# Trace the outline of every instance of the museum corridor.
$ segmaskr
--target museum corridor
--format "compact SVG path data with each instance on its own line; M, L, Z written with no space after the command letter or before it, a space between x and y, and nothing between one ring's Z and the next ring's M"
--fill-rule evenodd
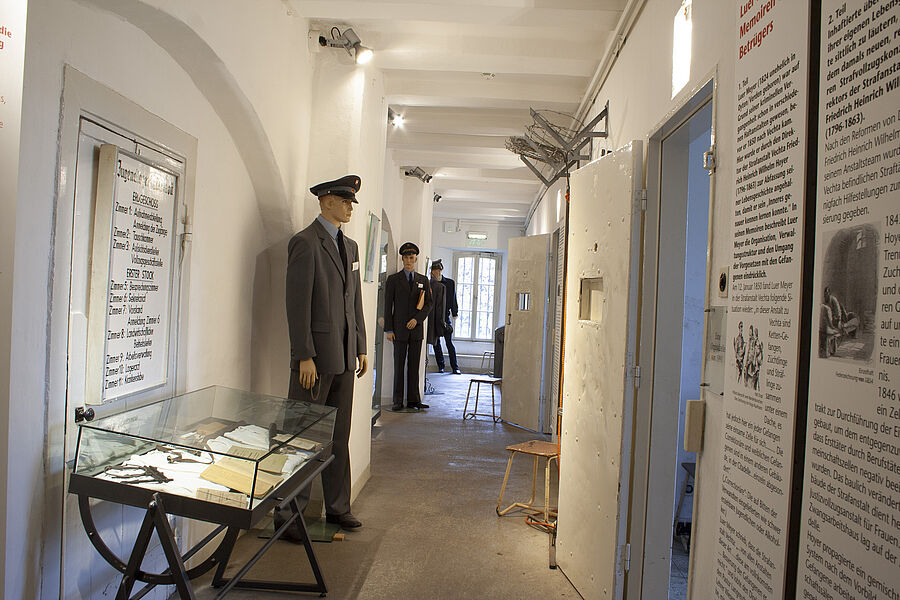
M561 571L548 569L548 535L526 525L521 512L498 518L494 511L507 460L506 445L548 437L484 418L461 420L470 375L428 374L438 394L424 396L431 409L418 414L384 412L373 431L372 454L372 476L354 504L353 511L365 524L359 532L347 533L343 541L314 544L332 600L496 599L523 600L580 598ZM262 579L313 580L302 546L280 541L247 577ZM516 458L504 500L527 499L531 460ZM264 542L252 531L240 541L232 564L239 564ZM199 598L211 598L215 596L206 579L194 586ZM231 598L269 598L271 594L235 590ZM554 468L553 489L555 506L556 472Z

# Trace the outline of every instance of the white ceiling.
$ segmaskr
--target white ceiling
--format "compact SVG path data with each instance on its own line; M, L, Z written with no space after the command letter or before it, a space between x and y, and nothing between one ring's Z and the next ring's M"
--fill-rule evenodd
M507 136L522 135L531 121L529 107L575 113L621 15L626 0L284 0L294 12L310 19L312 26L326 30L334 25L353 28L365 45L375 49L374 64L384 71L387 99L392 109L404 117L403 127L389 130L388 144L401 166L420 166L433 175L435 192L443 197L433 212L437 218L461 218L524 223L529 208L541 188L538 180L504 144Z

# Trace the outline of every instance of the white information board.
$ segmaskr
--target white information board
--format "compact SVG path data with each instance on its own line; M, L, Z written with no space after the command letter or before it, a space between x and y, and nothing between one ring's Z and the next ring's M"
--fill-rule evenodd
M900 3L883 0L824 0L822 8L816 239L809 399L797 597L813 599L842 598L888 599L900 597L900 336L900 88Z
M736 2L735 73L737 102L733 223L734 241L723 402L723 463L716 552L716 597L738 600L777 599L784 596L796 398L804 208L806 158L809 3L742 0Z
M87 403L100 403L164 384L167 378L172 276L175 251L173 228L176 206L176 176L153 166L111 145L102 145L94 223L89 324ZM97 365L97 357L102 358L102 365Z

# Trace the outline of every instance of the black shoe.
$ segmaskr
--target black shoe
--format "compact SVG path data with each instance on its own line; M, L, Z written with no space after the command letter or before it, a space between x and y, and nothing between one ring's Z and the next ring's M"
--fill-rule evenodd
M393 412L402 412L404 408L402 405L397 406L396 404L389 409Z
M303 538L300 526L296 519L284 532L280 538L282 540L288 541L297 544L303 544ZM290 515L290 511L285 511L286 516L279 511L276 510L274 516L274 530L277 531L285 522ZM299 520L303 516L298 516Z
M455 368L454 370L453 368L453 374L461 374L461 370L459 368Z
M326 522L334 524L339 524L342 529L349 530L356 529L362 526L361 522L349 512L339 515L326 514Z
M424 403L420 403L409 405L409 408L418 410L419 409L426 409L430 408L430 405Z

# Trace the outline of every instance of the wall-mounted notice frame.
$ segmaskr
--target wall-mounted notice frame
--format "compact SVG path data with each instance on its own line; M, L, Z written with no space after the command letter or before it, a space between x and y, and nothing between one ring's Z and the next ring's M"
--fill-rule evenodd
M176 176L110 144L103 144L101 149L94 209L88 325L88 348L85 398L87 403L98 404L165 384L168 379L169 324L172 304L171 293L175 244Z
M885 0L826 0L822 1L820 59L817 202L809 397L797 590L797 598L897 598L900 593L900 396L900 195L900 4Z
M715 597L744 600L784 598L795 420L802 256L807 132L809 3L742 0L736 1L735 55L736 109L732 284L727 329L723 412L723 460L716 554Z
M707 311L706 319L707 327L704 376L703 385L709 392L720 396L724 394L724 387L727 374L732 374L726 367L726 360L727 306L712 306Z
M380 231L380 220L375 214L370 212L367 231L366 258L366 263L364 277L364 281L371 282L375 280L376 269L378 262L379 253L378 242Z

